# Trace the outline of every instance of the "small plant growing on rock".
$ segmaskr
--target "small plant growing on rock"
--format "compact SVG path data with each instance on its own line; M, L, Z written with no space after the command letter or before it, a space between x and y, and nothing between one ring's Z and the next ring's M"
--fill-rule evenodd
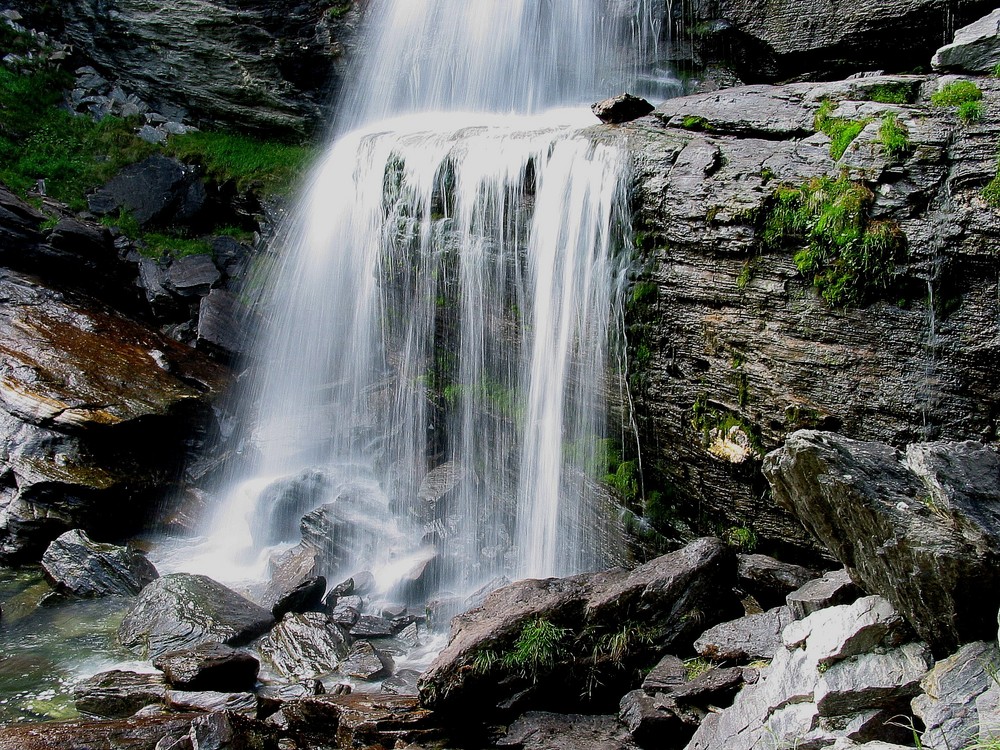
M472 669L480 674L487 674L497 666L520 673L524 677L537 681L540 676L552 670L558 662L569 653L566 642L571 633L569 629L557 626L545 618L537 618L528 622L523 626L517 639L506 653L501 654L492 649L480 650L472 660Z
M696 679L714 668L714 664L702 657L695 657L685 661L684 664L687 680L691 681Z
M959 117L963 123L968 124L980 121L983 116L983 106L981 101L970 101L960 104L957 111Z
M982 92L976 84L970 81L960 80L945 85L931 95L931 101L933 105L941 107L958 107L964 103L982 100Z
M903 157L910 151L911 145L907 128L900 123L895 113L888 113L883 116L879 130L879 141L887 157L892 161Z
M758 538L756 532L746 524L739 526L729 527L723 532L722 537L723 541L728 545L744 553L751 553L757 548L758 542Z
M833 159L839 160L850 145L870 121L870 119L853 120L846 118L833 117L832 112L836 109L836 105L833 101L826 99L822 103L815 116L814 125L817 131L824 133L831 138L830 154Z

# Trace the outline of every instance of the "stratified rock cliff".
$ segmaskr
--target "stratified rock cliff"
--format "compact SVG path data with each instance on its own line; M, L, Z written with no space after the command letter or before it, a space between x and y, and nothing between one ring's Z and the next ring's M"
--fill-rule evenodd
M759 458L797 427L835 429L855 438L897 444L932 438L996 440L999 402L994 384L1000 344L997 328L1000 214L982 191L996 174L1000 81L976 79L983 91L978 121L962 122L953 108L932 105L930 95L949 80L935 77L881 77L832 83L747 87L670 100L650 116L624 127L633 157L637 237L645 263L630 300L631 383L647 473L658 480L675 510L703 531L746 525L773 545L812 545L800 525L772 503L759 472ZM849 213L859 234L845 243L855 255L826 259L827 265L800 271L817 258L797 255L803 249L823 255L811 238L824 233L821 222L842 222ZM834 133L853 122L857 136L839 156L819 124ZM882 134L888 120L904 131L908 141L895 152ZM886 253L866 255L870 232L882 232Z

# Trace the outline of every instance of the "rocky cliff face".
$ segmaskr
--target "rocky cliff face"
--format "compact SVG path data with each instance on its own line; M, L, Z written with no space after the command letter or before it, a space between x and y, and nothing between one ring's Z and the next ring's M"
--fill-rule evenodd
M301 133L316 129L324 120L324 104L339 84L342 58L352 41L358 13L351 0L281 0L275 3L252 0L70 0L59 7L62 35L90 62L169 117L207 124L225 125L277 134Z
M758 470L760 457L798 427L836 429L856 438L898 444L928 438L996 440L999 402L992 382L1000 340L997 333L1000 215L981 190L996 175L1000 86L995 79L977 79L983 90L982 118L963 124L952 107L932 106L928 97L948 80L935 77L860 78L837 83L746 87L668 101L652 115L623 128L634 160L635 210L645 268L633 287L630 311L631 381L647 470L664 485L680 514L704 529L747 525L775 545L812 545L800 525L773 505ZM847 212L859 222L847 256L816 240ZM855 122L857 135L842 154L831 155L831 137L817 130L817 113L829 133ZM838 299L837 286L853 265L857 278L880 282ZM905 129L906 147L893 153L882 135L887 119ZM877 229L893 247L889 252L853 255ZM829 256L811 268L803 250ZM878 103L892 90L904 104Z

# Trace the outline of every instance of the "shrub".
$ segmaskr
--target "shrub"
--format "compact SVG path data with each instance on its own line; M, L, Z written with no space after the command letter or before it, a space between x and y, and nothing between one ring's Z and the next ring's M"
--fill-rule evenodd
M537 618L524 624L517 638L508 651L502 654L492 649L485 649L478 652L472 662L472 669L481 674L487 674L497 665L516 672L535 681L541 676L551 671L569 652L566 642L571 633L569 629L557 626L547 619Z
M961 103L958 107L957 114L964 124L970 124L981 120L983 116L983 106L981 101L970 101Z
M910 151L911 145L907 128L899 122L897 116L893 113L887 113L882 118L878 136L881 145L887 157L892 161L900 158Z
M982 92L975 83L965 80L959 80L947 84L932 94L931 101L933 105L941 107L958 107L965 103L982 100Z
M905 83L888 83L876 85L867 91L867 99L870 101L891 104L907 104L913 102L913 87Z

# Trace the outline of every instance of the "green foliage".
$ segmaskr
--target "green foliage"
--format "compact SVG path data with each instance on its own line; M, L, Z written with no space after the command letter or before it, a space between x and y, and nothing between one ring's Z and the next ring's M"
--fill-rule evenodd
M914 89L911 85L904 83L888 83L886 84L878 84L867 91L867 99L870 101L891 104L905 104L912 103Z
M814 124L816 130L824 133L831 138L830 154L833 159L839 160L850 145L870 121L870 119L855 120L833 117L832 113L836 107L835 103L828 99L823 101L815 117Z
M748 525L743 525L730 527L724 530L721 536L722 540L728 545L744 553L751 553L757 548L758 538L755 531Z
M594 647L594 656L596 662L604 656L616 663L620 663L637 652L654 644L656 635L656 630L648 626L633 622L622 624L620 629L603 635L598 638Z
M895 113L886 113L882 118L879 130L878 139L887 157L891 160L896 160L906 155L912 149L907 128L901 124Z
M644 305L653 302L657 296L658 288L655 283L648 281L637 281L633 287L631 298L632 305Z
M984 112L982 102L980 101L970 101L962 103L958 106L957 113L961 121L966 124L971 124L981 120Z
M897 260L905 250L905 237L896 222L870 221L867 214L874 196L869 189L843 175L836 180L826 177L813 178L799 187L783 186L776 190L765 216L762 238L765 246L776 248L793 244L800 245L793 259L799 271L811 280L831 306L862 306L889 289L893 282Z
M933 105L941 107L957 107L969 102L982 100L982 92L976 84L971 81L963 80L958 80L945 85L931 95L931 101Z
M133 239L137 239L141 237L142 232L137 220L126 209L120 208L116 215L107 215L101 218L101 223L108 227L113 227L118 229L126 236Z
M637 461L622 461L611 471L605 475L604 481L618 492L626 502L635 500L640 495L640 486Z
M1000 165L998 165L997 172L989 183L981 190L980 195L986 203L995 208L1000 209Z
M300 177L313 154L313 150L307 146L260 140L249 136L230 133L203 131L172 137L167 146L167 151L185 162L201 164L208 176L220 182L233 181L240 190L254 188L265 194L283 193L289 191Z
M545 618L536 618L524 624L516 640L507 651L501 654L492 649L479 650L472 661L472 670L483 675L488 674L497 666L515 672L534 681L552 670L560 660L564 659L569 653L567 642L572 633L569 629L557 626Z
M684 661L684 666L686 674L687 680L691 681L703 675L715 667L713 664L703 657L696 657Z
M743 265L736 281L737 288L742 291L746 288L755 276L758 260L757 258L753 258L746 261Z
M682 118L681 127L687 130L700 131L711 130L709 122L706 118L692 115L689 115Z
M352 6L352 0L337 0L339 1L332 5L326 11L327 16L331 19L339 19L346 15L350 10Z
M208 241L198 238L187 238L171 234L149 233L141 236L141 242L145 245L144 254L153 257L159 258L167 256L178 258L194 255L212 254L212 246Z

